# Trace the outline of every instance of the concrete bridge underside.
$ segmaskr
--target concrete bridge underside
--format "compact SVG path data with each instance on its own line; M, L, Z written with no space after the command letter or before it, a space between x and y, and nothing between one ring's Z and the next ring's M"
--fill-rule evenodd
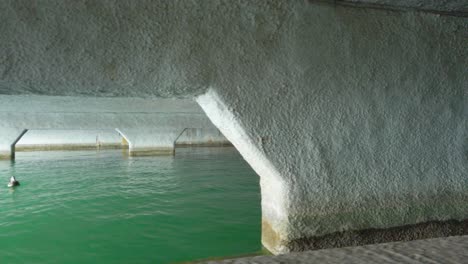
M306 249L450 235L467 232L468 206L468 95L466 35L468 25L465 1L453 1L454 5L441 5L436 1L332 1L240 1L57 1L0 1L0 94L12 95L73 96L78 101L86 97L194 98L217 128L229 139L260 177L262 197L262 243L272 252L281 253ZM141 121L128 128L133 130L147 121ZM119 115L98 119L105 123ZM29 120L27 114L15 118ZM14 126L23 129L29 126Z
M15 145L28 130L80 130L84 131L95 130L114 130L127 140L129 147L129 154L134 156L149 155L173 154L176 140L188 129L203 130L205 138L200 138L201 142L208 141L212 136L216 136L217 130L195 102L190 100L175 100L167 99L151 100L110 98L112 99L92 99L82 98L78 100L70 97L18 96L0 96L0 132L0 158L14 158Z

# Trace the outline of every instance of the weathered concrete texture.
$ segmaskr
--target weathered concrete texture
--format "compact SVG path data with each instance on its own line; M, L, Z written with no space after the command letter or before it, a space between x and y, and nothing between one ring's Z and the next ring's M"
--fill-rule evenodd
M467 20L454 17L442 17L430 14L389 12L384 10L335 7L312 5L295 11L308 19L297 21L283 21L282 27L292 30L273 36L283 40L270 55L273 62L256 70L240 70L239 78L234 78L232 70L223 72L221 80L205 94L198 97L198 101L212 121L233 144L261 177L262 199L262 244L276 254L295 250L297 244L291 241L303 241L337 232L388 228L432 221L461 220L468 218L467 115L465 111L468 84L464 66L467 62L465 34L461 29L467 26Z
M261 256L226 260L222 261L212 261L198 262L213 264L217 263L230 264L263 264L261 263L276 264L292 263L299 264L305 263L330 264L339 264L344 263L353 264L376 263L386 263L390 264L403 263L407 264L426 263L432 263L457 264L468 263L468 236L454 236L452 237L413 241L409 242L400 242L353 247L302 252L276 256Z
M31 2L27 1L0 1L0 93L84 96L194 97L214 123L261 177L263 228L262 242L274 253L289 252L292 241L305 241L337 232L389 228L433 221L468 219L468 114L466 106L468 88L466 37L468 22L466 18L411 11L398 12L372 8L354 8L338 5L316 4L310 1L242 1L213 0L199 1L56 1Z

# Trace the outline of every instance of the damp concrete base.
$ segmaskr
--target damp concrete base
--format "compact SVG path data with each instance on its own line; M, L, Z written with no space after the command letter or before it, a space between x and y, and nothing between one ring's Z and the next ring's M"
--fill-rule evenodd
M230 264L248 264L253 263L260 264L267 263L271 264L278 263L317 263L324 264L347 263L355 264L368 263L468 263L468 236L454 236L451 237L403 242L399 242L352 247L328 249L289 254L274 256L260 256L232 259L217 261L205 261L199 263L206 263L213 264L217 263Z

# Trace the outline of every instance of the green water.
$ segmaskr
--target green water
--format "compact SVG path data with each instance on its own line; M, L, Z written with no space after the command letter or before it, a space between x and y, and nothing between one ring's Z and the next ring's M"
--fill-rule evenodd
M0 161L0 177L2 186L0 190L0 263L169 263L221 256L249 254L261 250L260 229L261 218L260 207L259 178L234 148L180 148L175 157L144 157L132 158L124 157L121 150L105 151L39 152L17 153L16 162ZM5 187L10 175L15 175L22 185L14 190Z

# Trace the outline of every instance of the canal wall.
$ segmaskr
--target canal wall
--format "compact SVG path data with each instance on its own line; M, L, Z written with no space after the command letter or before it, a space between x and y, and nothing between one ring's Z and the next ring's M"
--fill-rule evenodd
M30 151L53 150L71 150L94 149L109 149L128 148L128 145L123 145L121 136L114 130L88 130L90 131L82 130L30 130L15 144L15 151Z
M402 1L355 1L373 5L347 5L340 1L153 1L84 2L52 1L31 4L19 1L0 1L0 93L11 95L75 96L74 100L85 101L84 97L135 97L195 98L213 123L239 151L260 177L262 197L262 244L275 254L316 248L344 246L354 243L368 243L451 235L450 230L457 230L468 217L468 170L467 153L468 147L466 49L467 16L463 1L449 8L427 1L409 1L402 5ZM12 142L22 130L6 128L1 133ZM150 120L121 128L130 131ZM119 107L131 109L131 103L120 102ZM107 116L103 121L119 117ZM454 226L441 230L445 224Z
M15 144L15 151L34 151L57 150L72 150L95 149L128 149L128 142L115 130L30 130ZM214 128L185 128L175 140L175 147L204 146L233 146L222 134L219 130ZM148 136L151 137L157 137L157 134Z
M182 147L185 146L230 146L232 145L222 133L218 129L214 128L209 129L191 128L187 128L179 136L176 141L176 146Z
M20 141L19 149L28 150L40 148L53 149L74 149L93 148L100 144L109 147L118 147L118 143L123 137L128 145L129 154L134 156L170 154L174 153L175 143L180 135L184 133L186 142L203 142L210 144L210 138L220 138L219 133L198 105L192 100L155 99L151 100L140 99L96 98L83 98L79 101L70 97L58 97L0 96L0 132L0 156L7 159L13 158L17 143ZM187 137L185 130L200 132ZM47 140L52 140L52 144L43 145ZM52 134L47 135L49 130L55 130ZM20 143L23 136L27 142ZM37 142L36 146L31 146L31 142Z

